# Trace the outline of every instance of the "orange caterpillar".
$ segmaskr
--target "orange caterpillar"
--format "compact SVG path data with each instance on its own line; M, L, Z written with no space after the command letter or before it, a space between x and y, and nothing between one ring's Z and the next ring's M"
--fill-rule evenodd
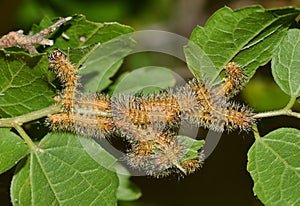
M194 79L184 86L170 89L155 95L145 96L121 95L114 97L109 97L105 94L91 95L85 95L77 93L77 72L61 51L55 50L49 56L49 67L57 75L64 87L64 89L61 94L62 102L62 109L61 113L49 115L47 122L51 129L70 131L82 135L93 137L108 137L113 134L117 134L126 139L131 145L131 150L127 153L126 158L130 166L137 169L143 170L149 175L158 177L168 175L173 172L188 174L200 168L204 161L203 153L199 151L198 158L186 160L185 157L189 149L178 139L177 132L182 123L189 125L193 124L217 131L221 132L225 130L229 130L238 129L246 131L250 131L254 120L251 110L246 107L230 101L229 100L239 91L245 80L245 76L241 68L233 62L228 63L224 69L227 75L222 85L216 86L209 88L204 83Z
M74 68L72 64L69 62L64 54L58 50L54 50L53 52L49 54L48 58L49 62L49 69L51 69L56 75L64 86L64 91L62 92L63 96L62 95L63 101L63 110L67 112L72 110L74 106L74 102L76 94L76 90L78 85L77 72Z

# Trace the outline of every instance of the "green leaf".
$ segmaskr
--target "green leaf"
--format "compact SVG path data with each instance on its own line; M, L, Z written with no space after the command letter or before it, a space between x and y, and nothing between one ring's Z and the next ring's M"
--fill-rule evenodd
M80 138L84 138L72 134L62 133L57 133L53 134L49 134L39 143L39 147L31 153L30 160L30 179L32 202L33 205L77 205L79 202L84 205L116 205L117 202L116 193L118 185L118 179L114 171L111 171L100 165L86 152L85 147L80 143ZM14 190L14 196L18 196L18 191ZM26 200L24 199L20 199L19 202ZM26 180L18 179L21 182ZM91 140L90 144L95 144ZM23 195L19 197L25 198Z
M117 165L117 160L114 156L107 152L107 150L100 146L94 139L86 138L79 138L79 141L80 143L83 147L86 153L101 166L110 170L114 170L115 172L115 165Z
M146 67L143 67L135 70L120 77L116 82L111 89L113 89L113 95L121 94L129 94L140 93L147 94L159 91L159 90L174 86L176 82L174 75L173 76L172 71L163 67L150 66Z
M141 197L142 194L140 190L134 183L130 181L130 174L126 168L119 164L117 164L116 167L115 166L119 179L119 186L117 192L117 196L118 200L123 201L131 201L136 200Z
M185 146L187 148L185 152L184 150L185 156L179 161L182 162L188 160L195 159L199 158L199 151L203 146L205 142L204 140L199 140L193 139L189 137L185 136L177 136L178 140L179 141L181 145Z
M94 92L101 91L107 87L112 82L110 79L118 70L123 62L123 58L127 56L131 51L134 45L134 42L131 37L131 33L127 35L123 35L115 38L99 46L88 56L79 73L81 76L81 82L83 85L83 90L87 92Z
M259 78L254 77L241 92L242 97L247 103L250 107L255 109L255 112L262 112L266 111L277 110L285 107L291 98L281 90L275 82L266 78L257 77Z
M92 139L84 138L80 138L80 142L84 148L87 153L100 165L108 169L116 171L117 174L119 179L119 186L117 190L117 199L120 200L126 201L130 201L138 199L141 195L141 193L139 189L135 184L130 181L130 175L126 168L125 168L120 164L118 163L116 158L109 153Z
M30 178L30 159L26 157L25 161L21 161L18 165L17 167L11 183L10 194L12 203L14 206L25 205L27 206L32 205L31 191Z
M0 51L0 68L1 66L0 75L0 117L9 117L16 116L38 110L51 105L54 101L52 97L54 96L54 92L48 83L53 76L49 70L48 72L48 61L46 55L29 55L24 53L8 52Z
M71 20L62 25L60 29L48 38L55 40L53 47L47 48L48 51L54 48L59 48L65 51L71 61L77 69L82 66L79 72L81 76L80 81L84 92L96 92L101 91L107 87L111 82L110 78L117 72L123 62L123 58L129 54L134 46L134 42L131 37L133 30L131 27L119 24L120 23L102 23L87 21L84 15L74 15ZM52 21L46 18L41 21L39 26L34 28L34 32L37 32L49 26L58 20L56 19ZM67 39L63 36L68 36L68 39Z
M54 48L59 48L62 50L66 50L69 48L80 48L80 47L92 45L96 43L103 43L113 39L121 35L133 32L133 30L131 27L114 22L104 23L94 22L87 20L84 15L74 15L71 20L64 24L51 35L48 38L54 40L54 45L49 49L51 50ZM36 33L43 29L47 28L58 20L58 19L49 20L49 18L45 18L41 21L39 26L34 26L31 32ZM61 34L64 33L64 35Z
M300 191L300 131L293 128L282 128L271 132L262 138L257 139L249 151L248 156L248 166L247 168L251 175L254 181L254 192L265 205L299 205L300 201L299 197Z
M286 37L282 41L276 52L275 51L272 60L272 73L274 78L276 82L285 93L292 96L300 96L300 38L300 29L292 29L288 31Z
M0 128L0 174L6 171L16 165L18 161L24 157L29 151L28 147L27 146L21 138L15 134L11 132L9 128Z
M191 35L189 44L185 48L186 59L190 69L196 77L201 79L204 75L205 79L214 80L221 70L228 62L233 61L246 68L246 72L249 78L253 75L258 67L265 64L270 60L273 49L274 50L285 33L288 25L298 16L299 10L292 8L285 8L268 10L258 6L252 6L233 11L227 7L222 8L212 15L203 28L199 26L195 28Z

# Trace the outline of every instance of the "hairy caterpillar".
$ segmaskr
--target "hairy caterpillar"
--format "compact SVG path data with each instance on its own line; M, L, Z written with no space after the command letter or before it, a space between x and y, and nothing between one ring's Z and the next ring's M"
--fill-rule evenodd
M72 110L74 106L74 102L76 94L76 90L78 85L77 72L74 68L72 64L69 62L64 54L58 50L55 50L50 54L48 59L49 61L49 67L56 75L64 86L64 91L62 92L63 96L62 95L63 101L63 107L64 111L70 111Z
M49 67L56 75L64 86L61 96L62 100L62 109L61 113L49 115L47 122L51 129L69 131L92 137L108 137L113 134L118 134L126 139L130 143L131 147L126 156L129 165L134 168L146 171L147 175L158 176L165 176L175 171L186 174L191 173L200 168L204 160L203 154L200 151L198 158L190 159L184 159L188 149L180 140L177 135L178 130L182 123L189 125L195 125L219 131L238 129L246 131L250 131L254 120L251 109L228 100L237 93L245 81L245 76L240 66L232 62L228 63L224 68L226 75L223 84L211 87L207 87L205 83L194 79L182 87L178 87L156 94L148 96L122 95L111 97L104 94L97 94L85 95L77 92L78 83L77 72L61 51L56 50L49 54Z

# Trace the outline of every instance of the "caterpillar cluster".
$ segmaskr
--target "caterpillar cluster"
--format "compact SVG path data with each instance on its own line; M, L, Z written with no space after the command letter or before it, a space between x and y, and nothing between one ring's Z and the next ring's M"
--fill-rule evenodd
M184 86L166 90L166 91L148 96L140 95L120 95L111 97L105 94L82 94L77 90L78 84L78 79L77 72L72 65L61 51L56 50L49 54L49 67L56 75L64 86L61 96L62 102L62 111L57 114L48 115L47 124L54 130L61 130L70 131L82 135L93 137L108 137L116 134L126 139L130 143L131 148L126 155L126 159L131 167L144 171L149 175L158 177L168 175L174 172L189 174L200 168L204 161L203 152L199 152L198 158L190 159L185 158L189 148L177 136L179 128L182 124L189 125L196 125L220 132L238 129L246 131L250 131L251 127L254 122L253 114L250 109L229 100L238 92L246 77L241 67L232 62L228 63L224 68L226 75L223 84L211 87L207 87L205 83L194 79L189 82Z

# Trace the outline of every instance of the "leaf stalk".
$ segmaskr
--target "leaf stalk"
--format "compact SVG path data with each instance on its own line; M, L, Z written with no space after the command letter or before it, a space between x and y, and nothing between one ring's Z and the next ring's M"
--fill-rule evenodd
M292 111L291 107L292 108L296 100L296 98L295 96L291 96L290 100L286 106L282 109L271 111L259 113L255 115L254 114L254 118L261 118L277 116L281 116L283 115L295 117L300 119L300 113Z

